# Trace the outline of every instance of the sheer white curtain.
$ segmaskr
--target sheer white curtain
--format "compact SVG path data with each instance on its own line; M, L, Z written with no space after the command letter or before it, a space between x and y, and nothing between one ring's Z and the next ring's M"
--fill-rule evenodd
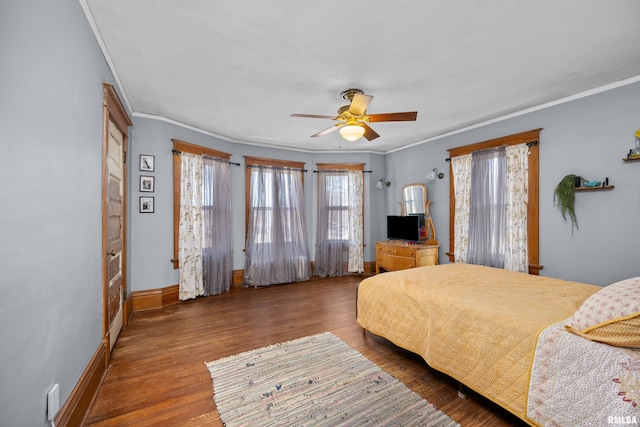
M348 272L362 273L364 270L363 241L363 180L363 171L348 171L348 208L349 230L348 265Z
M483 265L500 268L504 267L506 225L506 156L505 147L473 152L472 156L471 187L469 222L469 236L467 258L468 263Z
M203 170L202 176L203 206L203 241L202 254L204 295L216 295L229 290L232 282L232 247L231 224L231 204L230 163L225 160L204 156L202 160Z
M317 201L317 223L315 265L316 274L321 277L332 276L343 276L345 266L348 272L355 272L360 273L364 271L363 242L363 172L359 170L326 170L319 170Z
M466 262L467 258L467 251L469 235L469 218L471 187L471 166L472 155L468 154L451 158L451 164L453 177L455 201L454 224L454 262Z
M179 300L185 300L204 294L203 281L202 248L203 235L202 194L202 156L186 153L181 153L180 211L178 252L180 269L179 290Z
M267 286L272 284L285 283L308 280L311 275L305 224L304 197L301 171L292 169L260 166L252 166L250 182L249 219L247 238L244 277L245 286Z
M317 223L315 257L315 274L321 277L327 277L342 276L349 246L349 232L350 226L348 206L349 190L347 171L331 170L319 170L317 197Z
M454 157L451 161L453 177L455 202L454 223L454 262L480 263L488 265L497 265L509 270L528 273L528 250L527 219L528 197L528 159L529 147L525 144L508 145L504 150L504 179L491 178L490 161L484 167L478 166L472 180L472 154ZM504 215L504 225L493 214L498 212L489 205L483 206L479 201L482 194L486 195L492 192L499 198L490 202L495 205L500 204ZM476 250L486 250L492 253L488 260L478 258ZM474 214L476 219L484 217L484 221L472 226L471 218ZM472 194L474 194L477 211L472 215ZM503 197L493 190L498 190L502 186ZM502 253L500 260L493 257L498 253ZM478 232L472 241L474 230ZM477 158L478 162L482 160L481 156ZM497 184L500 180L504 184Z
M528 188L528 169L529 147L524 143L506 147L507 162L506 195L507 210L506 219L506 234L504 268L509 270L528 273L528 236L527 232Z

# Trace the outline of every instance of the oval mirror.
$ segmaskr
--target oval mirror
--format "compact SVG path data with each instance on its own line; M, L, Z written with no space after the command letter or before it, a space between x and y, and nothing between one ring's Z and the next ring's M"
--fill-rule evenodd
M415 214L426 214L427 193L427 189L426 185L417 183L418 184L410 184L403 187L403 199L404 211L406 215Z

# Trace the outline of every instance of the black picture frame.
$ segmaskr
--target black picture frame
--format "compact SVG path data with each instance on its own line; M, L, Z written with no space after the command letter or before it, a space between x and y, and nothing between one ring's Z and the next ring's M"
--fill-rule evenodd
M155 177L153 176L149 176L141 175L140 178L140 184L139 191L142 192L154 192L155 184Z
M154 201L154 197L144 196L140 196L139 199L139 209L140 213L154 213L154 207L155 203Z
M140 157L139 171L147 171L152 172L154 171L155 161L155 157L156 156L152 155L141 154Z

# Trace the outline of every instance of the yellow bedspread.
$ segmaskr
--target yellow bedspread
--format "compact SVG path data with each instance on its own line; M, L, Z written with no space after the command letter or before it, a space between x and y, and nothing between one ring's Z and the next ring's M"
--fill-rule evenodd
M431 367L445 373L525 420L529 374L538 333L546 327L571 316L586 298L601 288L597 286L467 264L446 264L385 273L362 280L358 288L357 321L360 326L389 340L399 346L421 355Z

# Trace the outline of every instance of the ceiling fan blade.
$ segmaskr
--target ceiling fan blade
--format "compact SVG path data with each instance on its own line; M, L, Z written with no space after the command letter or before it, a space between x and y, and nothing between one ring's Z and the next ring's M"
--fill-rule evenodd
M391 113L373 114L369 115L369 122L377 122L400 121L415 121L417 117L417 112L405 112Z
M380 135L376 132L369 126L365 123L360 123L360 124L363 128L364 126L365 132L363 136L369 141L370 141L379 137Z
M332 132L345 125L345 123L340 123L317 133L313 135L310 136L312 137L318 137L323 136Z
M335 116L318 115L308 114L291 114L291 117L295 117L312 118L329 119L336 120L339 118Z
M359 116L365 113L367 108L373 97L369 95L356 93L353 97L350 105L349 112L355 116Z

